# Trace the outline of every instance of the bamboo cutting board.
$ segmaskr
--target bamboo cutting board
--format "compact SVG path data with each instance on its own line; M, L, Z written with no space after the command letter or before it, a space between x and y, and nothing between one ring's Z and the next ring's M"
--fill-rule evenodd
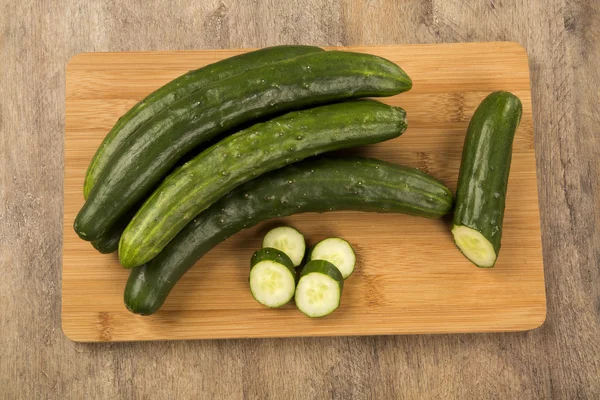
M187 71L245 51L237 50L119 53L86 53L75 56L67 66L62 295L62 326L66 336L77 341L113 341L308 336L511 331L533 329L544 322L546 310L528 62L525 50L516 43L476 43L468 44L404 45L380 47L350 47L346 50L374 53L401 65L414 81L412 91L382 101L407 109L409 129L399 138L352 152L424 169L455 190L464 136L470 118L480 101L493 90L509 90L523 101L523 117L515 138L501 253L494 269L479 269L469 263L454 246L449 229L450 218L433 221L410 216L348 212L300 215L264 223L238 234L215 248L184 276L157 314L147 317L130 314L123 305L123 291L129 272L118 265L116 254L102 256L73 232L72 223L83 202L82 185L87 165L104 136L120 116L150 92ZM304 232L310 244L329 236L342 236L355 247L358 259L357 271L345 283L341 308L326 318L311 320L297 311L292 303L278 310L266 309L253 300L247 285L250 257L269 228L285 222Z

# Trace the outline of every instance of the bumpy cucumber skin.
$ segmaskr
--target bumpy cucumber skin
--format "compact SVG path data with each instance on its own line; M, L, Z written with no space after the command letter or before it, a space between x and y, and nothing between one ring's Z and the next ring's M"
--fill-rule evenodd
M158 311L176 283L202 256L232 235L268 219L309 212L321 212L349 210L356 211L388 213L403 213L430 218L438 218L450 212L452 205L452 195L449 189L434 178L419 170L369 158L350 157L309 159L266 174L235 189L199 215L182 230L153 260L131 271L124 294L125 305L133 313L149 315Z
M323 152L380 142L400 136L406 129L404 110L371 100L359 100L345 103L338 103L290 113L256 125L232 135L206 150L165 179L159 187L145 202L124 231L119 244L119 257L122 267L131 268L144 264L158 254L177 234L193 218L231 190L243 183L264 173Z
M164 85L139 102L123 115L109 132L97 150L88 167L84 182L84 198L87 199L100 174L109 162L112 156L125 142L131 134L166 108L183 98L211 83L243 73L251 69L310 53L325 51L319 47L309 46L274 46L231 57L223 60L189 72Z
M413 83L400 67L389 61L372 55L348 52L328 51L305 55L251 70L231 78L222 80L197 91L174 104L129 138L113 156L94 186L87 201L75 219L74 230L84 240L95 240L111 227L117 219L142 198L162 179L178 159L202 143L241 124L288 111L352 98L386 96L394 95L410 89Z
M466 226L479 232L492 244L497 258L501 245L502 229L508 180L510 169L513 139L522 115L522 104L518 97L508 92L501 91L491 93L480 104L471 119L465 139L457 187L453 224Z

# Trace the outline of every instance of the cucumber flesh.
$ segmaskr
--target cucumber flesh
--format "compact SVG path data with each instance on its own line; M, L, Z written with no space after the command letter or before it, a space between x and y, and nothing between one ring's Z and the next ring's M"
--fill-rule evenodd
M297 308L308 317L313 318L322 317L330 314L338 308L340 303L343 286L343 277L337 268L332 264L323 260L315 260L309 262L304 268L301 274L301 277L296 288L295 299Z
M289 302L293 296L295 291L295 281L294 277L286 267L273 261L264 260L257 264L250 272L250 286L253 297L260 303L268 307L279 307Z
M292 261L294 266L296 267L300 265L304 256L306 249L304 236L300 232L293 228L285 226L281 226L270 230L265 236L263 240L262 247L264 248L268 247L278 249L287 255Z
M251 269L249 279L250 289L253 296L258 302L265 306L273 308L282 306L289 302L293 297L295 293L295 286L296 280L295 271L291 261L284 253L272 248L263 248L256 252L252 258Z
M463 225L453 225L452 232L456 244L464 255L472 262L479 267L489 268L494 266L497 256L493 246L481 233L476 230Z
M350 244L346 240L339 238L327 238L318 243L313 249L310 256L310 260L325 260L330 262L338 268L345 280L351 275L355 268L356 258L355 254Z

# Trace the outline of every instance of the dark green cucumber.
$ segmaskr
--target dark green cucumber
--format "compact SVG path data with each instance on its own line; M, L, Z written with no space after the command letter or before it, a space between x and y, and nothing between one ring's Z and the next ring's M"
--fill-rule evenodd
M422 171L374 159L352 157L340 158L309 159L266 174L235 189L199 215L182 230L153 260L131 271L127 284L124 297L127 308L134 313L146 315L153 314L159 309L178 280L205 254L228 237L268 219L309 212L322 212L346 210L387 213L404 213L429 218L439 218L450 212L452 207L452 195L447 187Z
M166 84L150 94L134 106L121 117L107 135L89 164L84 183L84 198L87 199L90 192L104 168L109 163L112 156L136 130L172 104L211 83L238 75L251 69L306 54L325 51L319 47L309 46L275 46L254 51L228 58L187 73Z
M128 209L148 195L149 191L164 178L174 163L186 153L211 138L248 122L296 109L358 97L391 96L410 89L411 82L407 75L396 65L389 61L372 55L347 52L331 51L304 55L267 66L256 68L228 79L224 79L195 92L172 105L143 126L122 145L98 178L86 202L74 221L74 229L83 240L95 240L111 227Z
M464 144L457 188L452 231L457 245L466 257L479 267L494 267L501 245L502 228L507 187L511 161L513 138L522 116L522 103L516 96L508 92L494 92L487 96L476 110L470 122Z
M251 292L256 301L268 307L275 308L287 304L293 297L295 292L296 278L296 273L294 265L291 259L283 252L274 248L261 248L255 252L251 259L251 268L249 278L249 283Z
M301 271L294 298L297 307L302 313L311 318L323 317L329 315L339 307L344 284L344 279L342 274L335 265L328 261L324 260L310 260Z
M129 221L131 217L127 218L123 217L114 226L110 228L108 232L107 232L98 239L91 242L92 246L102 254L107 254L112 253L118 250L118 246L120 238Z
M203 152L169 176L145 202L124 231L119 244L119 259L124 268L131 268L144 264L158 254L177 234L194 217L237 186L262 174L319 153L362 145L380 142L400 136L406 129L404 110L371 100L360 100L334 104L289 113L241 131L225 139Z

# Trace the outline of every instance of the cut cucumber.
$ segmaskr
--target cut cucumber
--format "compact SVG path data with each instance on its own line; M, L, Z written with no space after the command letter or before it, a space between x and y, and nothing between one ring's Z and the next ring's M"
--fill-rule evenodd
M500 250L508 181L512 156L512 146L515 134L522 115L522 103L513 93L499 91L492 93L483 100L472 116L465 138L457 186L452 232L457 246L468 259L479 267L489 268L494 266Z
M292 262L286 254L274 248L262 248L254 253L251 260L251 267L249 279L250 289L253 296L258 302L265 306L273 308L282 306L289 302L293 297L295 293L295 270Z
M493 267L497 256L493 246L481 233L476 230L466 226L454 225L452 229L452 233L456 244L464 255L468 258L475 264L480 267L487 268Z
M348 278L353 272L355 267L356 257L351 245L344 239L334 237L325 239L316 244L310 254L310 260L323 260L328 261L336 266L341 273L344 279Z
M294 267L299 266L303 260L306 248L304 236L300 232L293 228L286 226L282 226L270 230L265 236L262 245L263 248L274 248L283 252L292 260Z
M323 260L313 260L306 264L301 273L299 282L296 288L295 299L296 305L299 310L307 316L313 318L326 316L330 314L339 307L343 288L343 277L340 271L330 262Z

